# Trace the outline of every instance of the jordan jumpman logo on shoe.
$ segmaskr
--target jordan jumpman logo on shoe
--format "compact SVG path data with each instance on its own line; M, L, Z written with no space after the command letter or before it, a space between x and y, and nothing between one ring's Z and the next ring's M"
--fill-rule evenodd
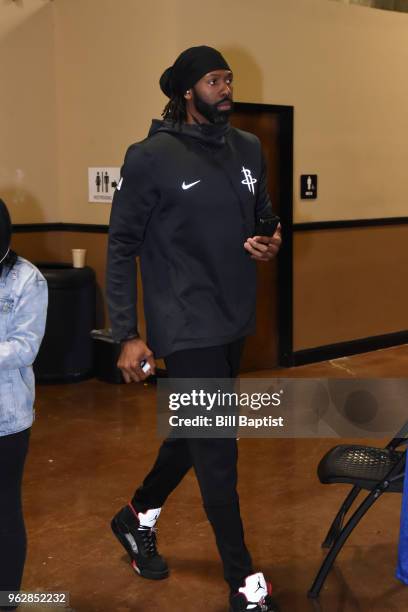
M230 597L230 612L280 612L276 602L271 598L272 588L271 583L266 583L265 579L262 573L258 572L249 576L245 580L245 586L239 588L237 593L233 593Z

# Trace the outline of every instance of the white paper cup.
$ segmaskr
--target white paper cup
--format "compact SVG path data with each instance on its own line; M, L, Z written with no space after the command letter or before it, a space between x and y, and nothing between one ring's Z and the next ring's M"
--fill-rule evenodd
M72 249L72 253L73 267L76 268L81 268L85 267L86 255L86 249Z

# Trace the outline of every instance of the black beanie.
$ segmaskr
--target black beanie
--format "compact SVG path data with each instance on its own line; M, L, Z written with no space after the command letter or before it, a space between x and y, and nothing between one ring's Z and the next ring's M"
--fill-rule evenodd
M211 47L205 46L198 46L187 49L180 54L172 66L165 70L160 79L160 87L164 94L171 99L174 95L182 95L206 74L214 70L221 69L230 70L230 67L220 52Z
M7 208L4 202L0 198L0 262L5 256L10 246L11 238L11 222L9 213Z

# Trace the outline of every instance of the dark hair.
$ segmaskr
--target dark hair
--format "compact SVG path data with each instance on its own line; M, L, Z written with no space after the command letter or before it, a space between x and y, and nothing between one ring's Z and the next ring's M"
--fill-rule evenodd
M10 271L13 267L17 261L18 256L16 252L12 250L10 250L5 259L0 264L0 275L2 272L3 267L7 267Z
M17 260L17 254L9 248L10 242L11 242L12 230L10 215L5 203L0 197L0 237L1 251L0 258L5 258L0 263L0 274L5 266L11 271ZM4 257L5 252L8 254Z
M183 95L174 95L169 101L162 112L162 116L164 120L168 120L172 121L173 125L177 123L181 124L185 121L187 117L185 99Z

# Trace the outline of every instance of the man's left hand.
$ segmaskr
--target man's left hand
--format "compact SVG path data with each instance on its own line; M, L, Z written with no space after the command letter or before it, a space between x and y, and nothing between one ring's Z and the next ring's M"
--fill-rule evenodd
M244 244L244 248L251 254L251 258L257 261L269 261L275 257L279 250L282 242L281 233L281 226L279 225L273 236L256 236L248 238Z

